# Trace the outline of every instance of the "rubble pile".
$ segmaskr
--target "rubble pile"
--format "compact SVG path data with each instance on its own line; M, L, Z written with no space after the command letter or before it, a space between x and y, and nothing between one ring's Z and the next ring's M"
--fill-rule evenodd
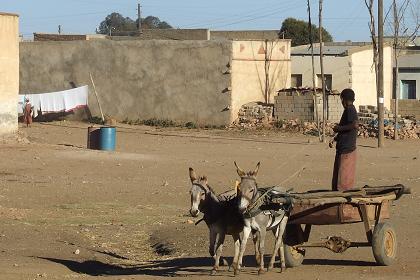
M377 137L378 131L378 111L376 106L367 105L369 106L359 105L359 111L358 116L360 125L359 126L359 136L367 138L370 137ZM420 139L420 123L413 119L401 119L401 116L397 116L400 120L398 124L399 136L400 139ZM394 138L394 125L395 121L394 119L395 115L390 111L386 108L384 108L384 134L386 138Z
M378 110L376 106L366 105L360 105L358 114L359 122L360 123L366 124L370 124L372 121L377 119L378 117ZM394 114L385 107L384 110L384 119L386 123L394 120Z
M281 120L277 120L273 119L273 105L254 102L245 105L240 109L237 121L232 124L231 128L248 129L257 129L261 128L270 129L277 129L286 132L302 133L306 135L318 135L318 130L316 122L304 121L299 119ZM360 106L358 115L359 119L359 125L358 136L364 138L377 137L378 131L378 118L376 106ZM413 119L400 119L398 126L400 139L420 139L420 122ZM394 137L394 116L389 110L385 109L384 119L385 137L390 139ZM335 135L333 128L337 123L332 122L326 122L326 135L330 137ZM322 121L320 125L322 128Z
M303 122L298 119L288 120L265 122L252 122L234 124L233 127L244 129L253 129L260 128L277 129L281 131L287 132L302 133L306 135L318 135L317 123L313 122ZM420 123L412 120L404 119L399 126L399 139L420 139ZM364 138L377 137L378 131L377 122L372 122L368 124L363 123L359 124L358 136ZM386 138L392 139L394 136L394 124L388 121L384 131ZM337 124L328 122L326 125L326 135L330 137L334 136L333 127ZM320 125L322 128L322 123Z
M252 102L242 106L238 114L238 119L235 121L234 126L240 128L244 128L249 129L263 127L271 127L270 123L272 122L273 117L273 110L274 108L272 104L265 104L258 102Z

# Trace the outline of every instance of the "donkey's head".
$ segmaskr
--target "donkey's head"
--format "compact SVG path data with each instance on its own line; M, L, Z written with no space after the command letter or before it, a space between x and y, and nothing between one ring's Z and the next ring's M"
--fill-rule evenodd
M240 183L237 187L238 204L239 202L238 208L241 213L244 213L252 202L254 202L257 197L257 187L256 178L260 165L259 161L254 171L244 172L234 161L235 167L236 165L237 172L241 179Z
M207 184L208 182L206 176L198 177L195 172L192 168L189 168L189 174L192 185L190 190L191 202L190 212L191 216L196 217L197 217L200 212L203 208L203 204L204 204L207 196L211 191L208 185Z

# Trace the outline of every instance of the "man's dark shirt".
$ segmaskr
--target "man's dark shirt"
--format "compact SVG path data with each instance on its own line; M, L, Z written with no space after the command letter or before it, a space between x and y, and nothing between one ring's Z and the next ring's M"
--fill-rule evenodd
M338 153L343 154L349 153L355 150L356 148L357 129L354 128L348 131L339 132L337 138L337 142L336 149ZM348 105L344 110L339 125L341 126L348 125L358 120L357 112L354 105Z

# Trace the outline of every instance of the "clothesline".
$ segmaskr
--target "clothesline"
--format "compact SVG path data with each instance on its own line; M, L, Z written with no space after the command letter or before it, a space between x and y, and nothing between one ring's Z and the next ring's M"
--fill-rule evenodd
M88 85L77 88L56 92L36 94L31 94L19 95L18 106L18 113L23 113L23 108L25 104L25 99L29 99L29 101L33 107L33 113L34 117L37 117L39 111L43 114L48 113L65 112L69 112L79 108L86 107L88 104Z

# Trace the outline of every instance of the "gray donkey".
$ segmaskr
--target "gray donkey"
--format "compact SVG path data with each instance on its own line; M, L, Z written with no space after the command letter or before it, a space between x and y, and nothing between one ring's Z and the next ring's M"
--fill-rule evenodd
M203 220L205 221L209 229L209 238L210 236L209 251L210 255L214 258L215 262L211 274L215 275L219 267L219 263L222 252L225 235L230 235L233 237L235 248L235 253L233 263L242 263L238 260L241 241L240 234L244 227L242 215L238 212L237 205L236 194L223 196L217 196L208 184L208 180L205 176L201 177L197 176L192 168L189 168L189 174L192 185L190 190L191 202L190 214L194 217L198 216L201 211L204 215ZM257 244L256 234L254 237L254 244Z
M285 262L283 242L283 237L288 219L288 212L281 209L277 210L276 213L268 211L261 211L258 206L254 207L261 198L262 193L257 186L256 177L261 163L258 163L254 171L246 172L239 168L235 162L238 175L240 176L241 180L238 190L238 206L239 212L243 213L244 219L243 239L240 248L238 262L233 264L235 275L239 274L243 257L245 250L248 237L252 231L256 231L258 234L259 245L256 253L256 257L259 258L259 268L258 273L260 274L264 272L264 247L266 232L268 230L272 230L275 236L275 244L271 258L268 266L268 270L272 269L274 265L276 253L279 253L281 264L281 273L286 269ZM274 191L282 192L286 192L282 189L277 187Z

